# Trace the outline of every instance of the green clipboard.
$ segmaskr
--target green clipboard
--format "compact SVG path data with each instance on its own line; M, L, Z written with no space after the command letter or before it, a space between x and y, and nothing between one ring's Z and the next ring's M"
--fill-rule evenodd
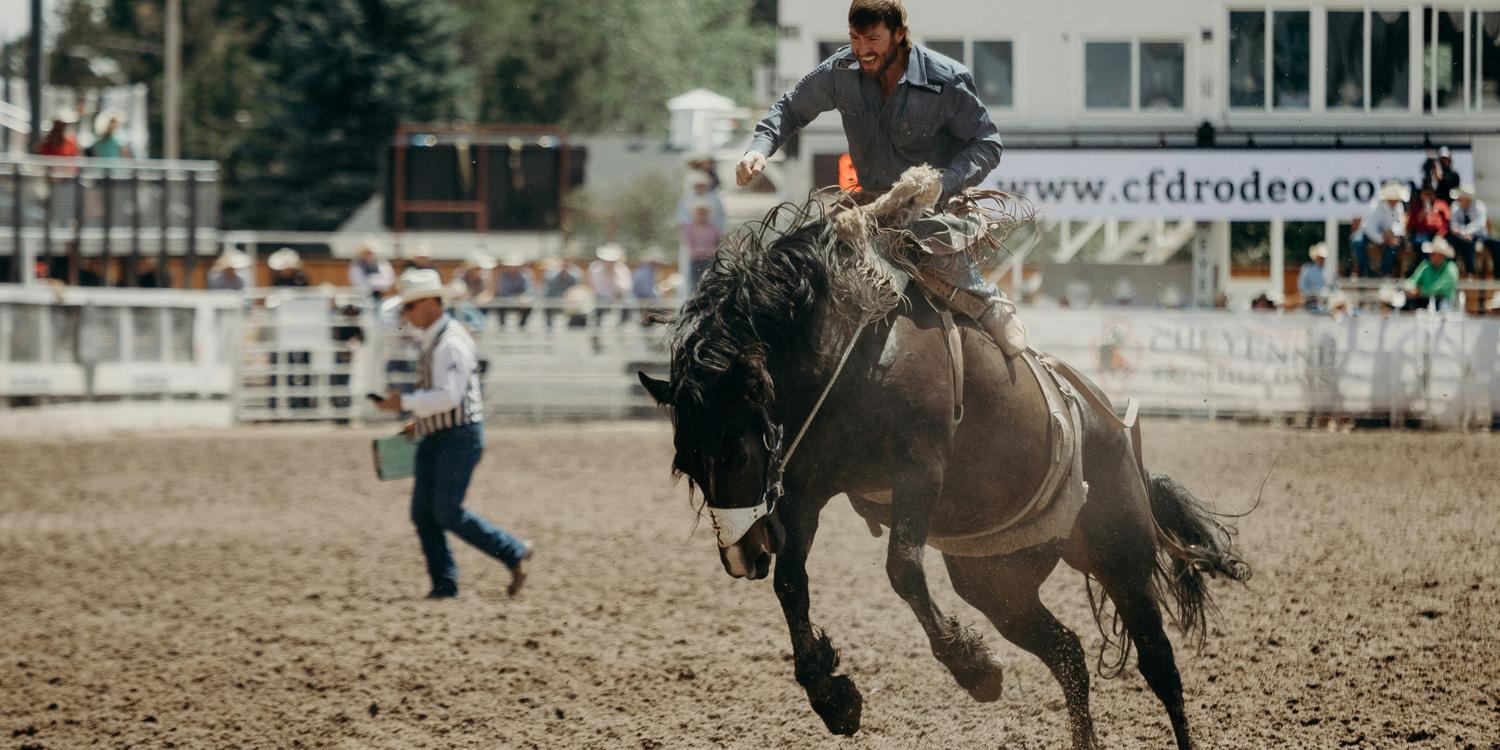
M387 481L406 478L414 476L417 446L419 441L404 434L399 434L372 440L372 449L376 473L380 480Z

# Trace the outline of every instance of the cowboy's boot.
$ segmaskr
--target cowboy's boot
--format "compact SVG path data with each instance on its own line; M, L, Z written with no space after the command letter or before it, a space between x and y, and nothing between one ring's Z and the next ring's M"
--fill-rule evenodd
M1015 304L1002 295L997 294L988 298L986 302L988 306L984 313L975 319L980 326L997 344L1007 359L1013 358L1029 347L1028 335L1024 324L1020 321Z

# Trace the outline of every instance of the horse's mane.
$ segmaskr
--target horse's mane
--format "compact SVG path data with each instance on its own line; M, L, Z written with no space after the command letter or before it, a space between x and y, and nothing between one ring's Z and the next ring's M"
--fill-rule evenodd
M898 274L865 243L850 245L835 232L829 193L822 192L802 204L782 203L761 219L734 231L721 243L713 264L667 333L672 358L671 401L678 412L698 409L733 395L746 410L760 408L773 401L772 382L767 366L770 355L813 346L811 324L817 312L828 310L856 322L883 317L902 300Z

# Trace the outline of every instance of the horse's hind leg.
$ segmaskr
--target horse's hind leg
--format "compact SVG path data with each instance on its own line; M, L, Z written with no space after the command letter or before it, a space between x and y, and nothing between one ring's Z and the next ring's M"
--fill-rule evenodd
M1062 687L1068 708L1073 748L1077 750L1091 750L1097 746L1089 705L1089 679L1087 662L1077 635L1060 623L1038 598L1038 589L1056 565L1059 556L1055 548L1044 548L1002 557L976 558L945 556L945 563L955 590L964 600L986 615L1003 637L1042 660Z
M976 701L987 702L1000 698L1004 670L976 633L963 626L955 619L944 616L930 596L922 561L929 528L931 505L940 494L941 478L929 477L927 481L909 477L898 483L893 493L891 531L886 564L888 576L893 589L912 609L928 637L933 654L953 675L955 679Z

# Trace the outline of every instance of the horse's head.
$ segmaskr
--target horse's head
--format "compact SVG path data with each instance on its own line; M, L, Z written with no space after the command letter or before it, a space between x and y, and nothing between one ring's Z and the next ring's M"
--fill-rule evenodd
M782 474L785 445L783 428L773 422L751 387L733 398L716 398L712 411L687 395L675 399L672 384L638 373L642 383L658 404L671 408L675 425L673 470L685 475L703 494L718 543L721 562L727 574L737 578L763 579L769 574L772 557L780 552L786 534L774 511L782 494Z

